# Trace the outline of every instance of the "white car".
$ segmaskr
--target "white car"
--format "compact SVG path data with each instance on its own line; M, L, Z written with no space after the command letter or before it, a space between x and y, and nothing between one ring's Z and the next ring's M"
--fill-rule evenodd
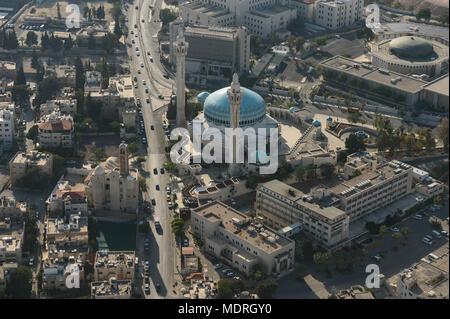
M412 217L417 220L422 220L423 218L421 215L417 214Z
M399 232L400 230L396 227L391 227L391 231L394 232Z

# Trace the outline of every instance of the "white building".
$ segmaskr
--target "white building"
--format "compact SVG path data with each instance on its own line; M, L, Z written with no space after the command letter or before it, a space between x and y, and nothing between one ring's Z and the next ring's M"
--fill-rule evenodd
M207 252L215 256L220 258L231 266L248 275L252 274L253 269L257 265L261 266L264 272L270 275L279 275L287 272L293 270L294 262L295 242L283 236L277 234L269 228L263 227L259 220L254 220L242 214L221 202L217 201L213 201L192 210L191 215L191 222L194 233L201 238L204 243L204 247Z
M364 4L363 0L326 0L322 1L317 1L315 5L315 23L328 29L337 31L354 24L362 20Z
M268 39L277 32L281 30L285 30L288 24L297 17L297 11L296 7L291 5L290 1L286 0L244 0L240 1L236 0L199 0L184 3L179 5L183 20L186 24L193 25L221 26L225 27L238 26L246 26L250 32L262 38Z
M73 146L74 134L74 129L73 120L72 116L68 115L63 115L58 112L54 112L47 115L42 116L38 125L38 140L40 145L45 148L57 148L61 147L65 148L69 148Z
M92 207L94 211L101 212L126 213L136 213L139 205L139 196L138 174L135 169L129 169L128 161L127 146L124 142L119 147L119 158L112 157L100 164L90 172L85 181L89 208Z
M245 72L249 70L250 47L250 36L246 27L224 27L200 25L191 25L184 27L184 39L189 45L185 59L185 69L188 82L195 82L204 81L205 84L209 79L218 80L229 79L231 74ZM180 19L170 24L170 61L174 66L176 61L175 56L175 42L180 28L183 28L183 23Z
M13 143L15 135L14 114L14 113L8 110L0 110L0 147L1 147L6 149L11 147Z

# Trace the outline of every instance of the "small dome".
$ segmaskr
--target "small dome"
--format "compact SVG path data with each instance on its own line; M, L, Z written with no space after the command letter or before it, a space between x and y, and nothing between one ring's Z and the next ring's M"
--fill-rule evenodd
M226 87L214 92L207 97L204 103L204 112L205 118L208 122L218 126L223 126L230 127L230 105L228 99L227 91L229 87ZM253 125L263 120L266 115L266 106L263 98L255 92L246 88L241 88L243 91L242 101L240 107L240 117L239 126L242 127Z
M203 104L208 96L211 95L207 92L202 92L198 94L197 97L198 102Z
M399 57L410 58L424 58L428 57L434 53L433 46L430 42L424 39L419 37L408 36L404 36L392 40L389 45L389 48L392 53Z
M93 175L103 175L105 174L105 170L99 165L94 169Z
M315 119L312 123L315 127L319 127L321 125L320 121L316 120Z

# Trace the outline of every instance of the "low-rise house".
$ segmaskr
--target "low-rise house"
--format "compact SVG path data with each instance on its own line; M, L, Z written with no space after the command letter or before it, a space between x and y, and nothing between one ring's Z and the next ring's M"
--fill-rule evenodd
M33 167L37 167L41 174L50 176L52 174L53 166L53 156L48 154L43 153L36 151L32 151L27 153L20 152L15 155L11 160L9 164L10 166L10 176L12 184L14 185L22 178L26 175L27 169Z
M74 142L74 131L73 118L69 115L63 115L58 112L54 112L50 114L42 116L38 125L38 140L40 145L45 148L60 148L58 147L68 148L72 147Z

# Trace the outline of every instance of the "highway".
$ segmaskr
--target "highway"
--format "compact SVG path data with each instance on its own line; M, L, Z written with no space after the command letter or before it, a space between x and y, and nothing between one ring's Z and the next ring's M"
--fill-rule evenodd
M136 43L128 48L131 59L130 68L132 75L138 77L138 87L135 91L135 96L142 101L142 110L148 144L146 149L147 157L144 167L145 172L141 175L146 178L148 189L143 195L143 200L150 202L155 198L156 204L153 208L153 213L148 217L151 231L145 238L149 239L150 247L150 252L145 255L143 245L145 240L142 235L137 235L137 254L141 262L149 260L150 294L144 297L153 299L162 298L173 298L177 296L171 290L176 278L174 274L175 266L175 241L170 226L173 212L168 209L166 198L166 186L169 180L168 173L161 174L161 169L165 161L165 155L166 137L162 127L162 111L157 108L155 104L163 105L158 96L165 93L172 86L163 76L163 72L160 68L158 48L153 39L161 27L160 23L154 21L159 15L162 0L138 0L133 3L125 13L129 20L129 29L136 33L128 36L127 43L134 39ZM157 233L153 221L156 216L160 218L161 232ZM154 5L155 14L150 21L151 11L149 5ZM155 288L156 284L160 285L159 293ZM147 86L149 93L144 93ZM145 19L145 23L141 23L141 19ZM136 50L135 46L139 46L139 51ZM145 102L150 97L150 103ZM150 62L150 55L154 61ZM159 184L159 191L155 188ZM153 173L155 168L158 174ZM138 51L141 56L136 56ZM143 85L144 79L147 85ZM137 28L133 28L136 23ZM138 37L134 37L137 32ZM142 71L138 74L138 69Z

